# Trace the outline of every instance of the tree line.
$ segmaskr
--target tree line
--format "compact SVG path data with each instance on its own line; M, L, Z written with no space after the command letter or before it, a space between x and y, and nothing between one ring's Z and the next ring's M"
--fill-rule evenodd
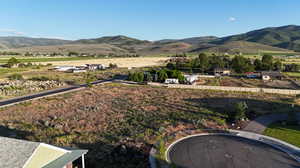
M266 54L262 56L262 59L256 59L254 60L238 55L231 59L229 56L215 56L217 55L208 56L204 53L202 53L196 58L192 59L188 59L184 57L173 58L167 65L167 68L177 70L183 70L196 71L204 73L210 72L217 68L221 68L232 69L237 73L241 73L257 71L281 71L285 68L282 63L279 59L274 59L272 55Z

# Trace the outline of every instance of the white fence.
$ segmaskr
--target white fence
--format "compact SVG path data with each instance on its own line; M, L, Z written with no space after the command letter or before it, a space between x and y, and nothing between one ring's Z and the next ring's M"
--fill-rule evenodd
M174 84L170 84L166 86L169 88L174 88L191 89L210 90L230 91L238 92L242 92L265 93L279 94L290 95L296 95L300 94L300 90L296 90L280 89L259 88L255 88L237 87L233 87L215 86L197 85L188 85Z

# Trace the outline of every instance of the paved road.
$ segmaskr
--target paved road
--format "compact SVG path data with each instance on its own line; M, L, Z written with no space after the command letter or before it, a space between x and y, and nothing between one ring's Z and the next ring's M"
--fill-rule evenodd
M288 116L287 114L269 114L271 115L267 115L259 117L249 123L243 130L246 131L252 132L260 134L264 134L263 133L268 126L269 125L275 122L283 120L286 120ZM300 121L300 113L298 113L298 118Z
M299 163L287 154L273 147L260 142L240 137L227 136L219 135L209 135L207 136L196 136L188 138L178 142L173 146L169 150L168 154L170 161L178 167L189 168L294 168L299 167Z
M14 98L0 101L0 107L3 107L11 105L18 103L24 102L30 100L31 100L48 96L65 93L68 92L77 90L83 88L87 87L87 84L83 84L81 85L73 86L62 88L55 89L42 92L34 94ZM111 82L115 79L108 79L106 80L101 80L93 82L92 81L92 85L95 85L108 82Z

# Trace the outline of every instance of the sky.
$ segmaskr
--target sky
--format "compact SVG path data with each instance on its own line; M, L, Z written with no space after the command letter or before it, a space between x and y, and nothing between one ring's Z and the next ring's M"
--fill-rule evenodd
M287 25L300 25L300 12L299 8L300 4L300 0L1 0L0 11L0 36L20 36L37 37L56 38L74 40L88 38L96 38L104 36L123 35L145 40L176 39L211 35L221 37L245 32L266 27L273 27Z

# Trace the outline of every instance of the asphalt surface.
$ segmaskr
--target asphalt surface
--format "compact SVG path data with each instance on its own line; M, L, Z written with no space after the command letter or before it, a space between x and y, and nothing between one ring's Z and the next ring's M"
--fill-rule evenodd
M265 130L269 125L278 121L287 120L288 116L287 114L271 114L269 115L265 115L257 118L249 123L243 130L246 131L252 132L260 134L263 134ZM300 122L300 113L298 113L298 119Z
M73 86L62 88L55 89L42 92L25 96L19 97L14 98L0 101L0 107L6 106L14 104L23 102L34 99L39 98L40 98L53 95L60 94L74 90L81 88L87 87L87 84L83 84L81 85ZM115 79L109 79L105 80L101 80L90 83L93 85L95 85L107 82L111 82Z
M193 137L180 141L173 146L169 151L169 157L170 161L178 167L185 168L300 168L300 164L292 158L287 154L268 145L263 143L240 137L227 136L217 135L209 135L207 136L199 136Z

